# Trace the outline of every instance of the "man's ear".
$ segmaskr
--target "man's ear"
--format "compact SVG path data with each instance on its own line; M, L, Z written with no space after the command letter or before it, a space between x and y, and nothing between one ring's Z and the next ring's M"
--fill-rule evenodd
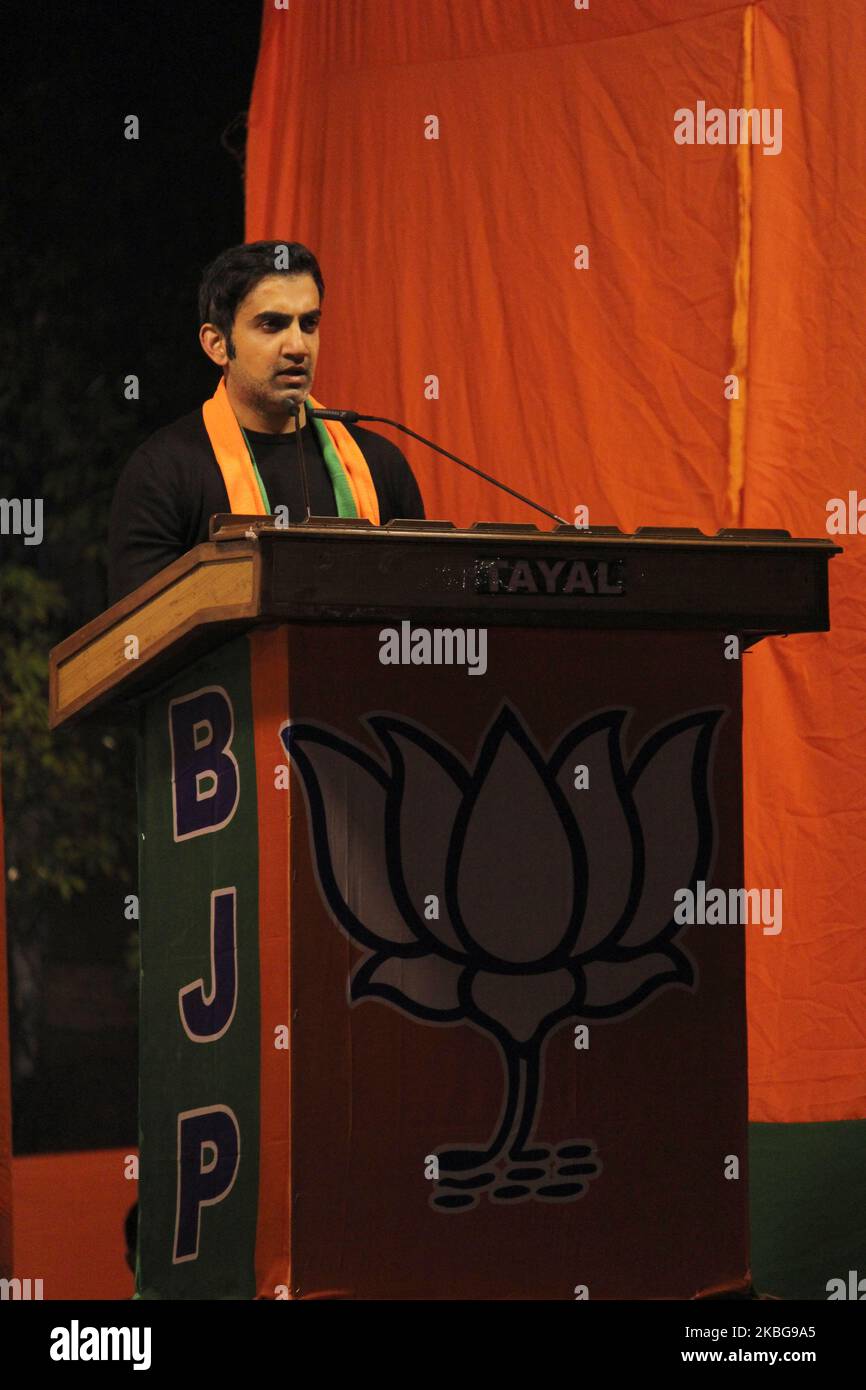
M217 366L224 367L230 361L225 338L219 327L211 323L206 323L201 326L199 333L199 340L203 350L206 354Z

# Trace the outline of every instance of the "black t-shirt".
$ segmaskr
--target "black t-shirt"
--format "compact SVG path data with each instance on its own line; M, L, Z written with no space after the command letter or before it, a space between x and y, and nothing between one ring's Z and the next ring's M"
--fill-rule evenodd
M207 539L210 516L231 511L226 490L203 420L200 408L156 432L137 449L124 468L115 491L109 522L109 603L117 601L194 546ZM378 498L381 525L395 518L421 519L426 515L418 485L405 457L393 443L374 432L350 424L348 428L367 461ZM273 435L246 430L272 510L287 506L289 523L301 521L305 514L295 432ZM301 431L313 515L337 516L336 502L315 429L307 422Z

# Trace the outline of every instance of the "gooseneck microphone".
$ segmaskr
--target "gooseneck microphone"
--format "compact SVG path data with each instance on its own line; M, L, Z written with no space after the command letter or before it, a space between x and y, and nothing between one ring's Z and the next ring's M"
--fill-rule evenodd
M335 420L348 424L364 421L383 423L393 427L421 442L440 454L555 521L565 525L570 525L565 519L495 478L463 460L426 437L422 436L400 422L388 418L359 413L355 411L307 407L307 414L314 418Z
M295 420L295 431L297 447L297 452L303 490L305 513L304 521L309 522L311 515L309 485L300 421L300 406L294 402L290 402L287 406L288 413Z

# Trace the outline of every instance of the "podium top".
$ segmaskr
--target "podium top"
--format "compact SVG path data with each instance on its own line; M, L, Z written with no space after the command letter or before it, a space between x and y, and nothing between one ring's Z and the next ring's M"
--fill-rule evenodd
M205 651L248 627L276 622L396 624L404 620L462 626L558 626L612 629L716 630L752 636L829 630L827 561L842 549L827 539L794 538L782 530L724 530L711 537L695 529L646 527L629 536L612 527L539 529L533 525L480 523L463 530L446 521L395 521L376 528L367 520L316 517L300 525L279 527L269 518L228 515L211 520L211 541L200 544L57 646L50 656L50 722L52 729L113 699L138 696ZM131 636L138 655L129 659Z

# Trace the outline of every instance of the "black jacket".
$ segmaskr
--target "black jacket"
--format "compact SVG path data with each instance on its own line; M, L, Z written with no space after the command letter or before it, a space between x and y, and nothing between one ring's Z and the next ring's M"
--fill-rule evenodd
M154 433L132 454L119 479L111 509L109 525L109 603L117 601L194 546L207 539L210 516L230 511L227 492L199 409ZM367 460L379 502L381 524L398 517L418 520L425 515L420 491L406 458L392 442L374 432L350 424L348 428ZM288 507L288 521L300 521L304 516L303 487L298 464L296 434L271 435L246 430L273 511L279 506ZM309 484L312 514L333 517L337 512L333 491L314 427L307 422L301 432Z

